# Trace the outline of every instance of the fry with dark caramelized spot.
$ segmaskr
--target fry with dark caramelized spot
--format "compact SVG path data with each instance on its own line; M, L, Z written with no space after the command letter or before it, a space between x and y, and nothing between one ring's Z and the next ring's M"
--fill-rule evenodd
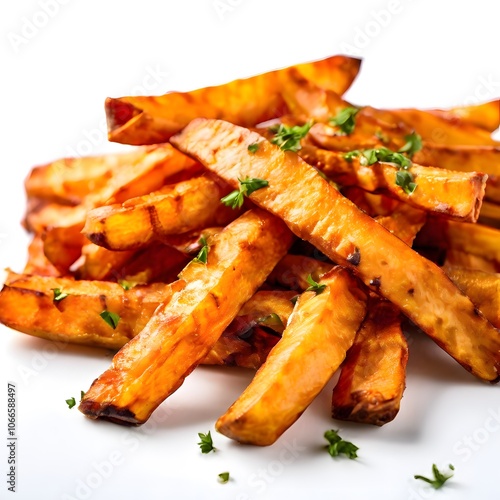
M214 238L209 250L207 264L193 260L182 272L178 278L187 284L165 305L159 307L141 333L120 350L113 359L112 366L93 383L80 404L80 411L92 418L103 418L126 424L139 424L145 422L157 406L180 386L184 380L209 352L245 302L251 297L292 243L292 235L281 220L262 210L256 209L247 212L230 224Z
M320 284L326 286L320 294L313 291L304 292L299 298L281 339L271 351L265 363L258 371L250 384L225 414L217 420L216 429L224 435L243 443L265 446L274 443L300 416L330 379L342 362L365 315L366 295L351 274L340 267L336 267L321 279Z
M483 380L497 382L500 376L500 334L482 315L478 314L473 304L449 279L440 268L414 251L400 239L393 235L343 196L295 153L281 150L256 133L220 120L196 119L179 134L172 138L172 142L184 152L196 158L209 169L237 188L241 177L252 177L268 180L268 187L253 192L249 197L255 204L282 218L297 236L308 241L335 262L350 268L369 286L391 301L467 370ZM259 146L255 153L249 153L248 146L257 142ZM354 254L360 254L355 263L349 257Z
M388 301L373 299L369 301L369 312L348 353L339 378L332 395L332 418L372 424L380 426L394 419L398 412L405 385L406 366L408 358L408 345L401 329L401 316L398 310Z

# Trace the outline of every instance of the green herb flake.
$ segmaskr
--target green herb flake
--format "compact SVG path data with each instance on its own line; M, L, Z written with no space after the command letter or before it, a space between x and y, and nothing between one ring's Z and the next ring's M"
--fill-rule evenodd
M136 286L136 283L122 279L123 280L118 280L118 284L125 290L129 290L135 286Z
M427 478L421 475L414 475L414 478L424 481L431 485L433 488L438 489L442 487L445 482L453 476L453 474L446 475L440 472L436 465L437 464L433 464L432 468L434 479ZM454 471L455 469L452 464L449 464L449 470Z
M406 153L410 158L417 152L422 149L422 139L420 135L414 132L404 137L406 142L398 151L400 153Z
M354 131L355 127L355 118L360 109L353 107L346 107L339 112L335 117L329 119L330 125L337 126L344 134L349 135Z
M238 179L240 183L240 188L230 193L226 197L221 198L221 202L227 206L229 206L234 209L241 208L244 202L244 197L250 195L255 191L268 186L269 182L265 180L257 178L247 178L245 179Z
M259 143L256 142L249 145L248 148L247 148L250 153L254 154L258 151L259 147Z
M361 151L357 150L353 150L343 154L343 158L348 162L352 162L353 158L359 157L361 155Z
M72 397L70 398L65 400L66 404L67 404L69 409L71 409L76 405L76 401L74 397Z
M197 443L200 447L200 449L203 454L207 454L213 451L215 453L216 449L213 445L213 443L210 430L207 434L199 433L198 434L200 441L201 442Z
M401 170L396 173L396 180L395 182L397 186L401 187L406 194L410 195L416 190L417 184L413 181L414 179L411 173L406 170Z
M268 315L257 319L257 323L260 324L267 326L284 326L282 321L279 315L275 313L272 313Z
M56 302L62 301L64 299L69 296L69 294L65 292L62 291L61 288L53 288L51 289L53 292L53 301Z
M203 264L207 264L209 248L206 238L202 235L198 242L202 245L201 249L197 255L193 260L199 262Z
M342 454L346 455L348 458L353 459L357 458L357 451L359 448L352 443L344 440L338 435L338 430L329 430L324 433L325 438L329 443L326 447L329 453L333 458Z
M310 285L305 291L314 291L317 295L322 293L326 287L326 285L324 284L320 284L313 279L310 273L306 279L307 281Z
M218 481L222 484L224 484L228 482L230 478L230 473L228 472L224 472L219 474L218 475Z
M107 310L105 310L100 313L100 317L110 326L115 330L117 326L120 319L120 317L118 314L111 312Z
M300 140L306 136L313 124L313 122L308 122L301 126L288 126L284 124L280 124L269 128L275 135L270 142L280 147L284 151L291 151L296 152L301 149Z

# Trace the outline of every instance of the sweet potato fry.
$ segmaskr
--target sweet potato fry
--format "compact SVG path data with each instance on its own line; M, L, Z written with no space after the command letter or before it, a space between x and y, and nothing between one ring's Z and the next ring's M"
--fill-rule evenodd
M145 247L154 239L161 240L166 236L174 235L210 226L222 226L235 219L239 213L220 203L220 198L229 193L230 188L214 176L206 175L163 187L162 189L153 193L128 200L122 204L108 205L96 208L88 212L83 232L90 241L111 250L130 250Z
M171 285L157 284L136 287L126 290L116 283L93 281L76 281L70 278L17 275L11 273L8 281L0 293L0 322L7 326L27 334L51 340L114 349L118 349L141 331L159 304L168 302L174 292L182 288L182 281ZM105 310L120 315L116 328L112 328L100 315ZM54 301L54 288L69 295L59 301Z
M135 255L135 251L128 251L116 252L108 250L93 243L87 243L82 248L82 252L83 262L81 266L75 270L75 274L79 279L88 280L108 280L113 276L118 274L118 270Z
M195 157L210 170L219 175L235 188L239 185L239 178L250 177L268 180L269 186L251 193L250 199L256 204L281 217L296 235L308 241L332 260L353 270L366 284L390 300L463 366L479 378L494 382L498 381L500 365L500 334L482 315L478 314L472 302L458 290L439 267L421 256L346 199L295 153L282 151L256 133L221 120L196 119L192 121L185 129L170 140L182 151ZM248 145L259 143L256 153L248 152Z
M454 266L466 269L482 271L490 273L495 273L499 271L498 266L492 261L480 256L471 254L460 250L452 249L446 249L441 255L440 262L442 262L444 266ZM433 251L439 255L439 251L434 248ZM430 248L424 248L424 250L428 252ZM422 252L421 247L418 252Z
M377 162L371 165L362 165L358 156L348 160L343 153L321 149L311 145L305 145L298 153L305 161L319 169L332 180L344 186L358 186L367 191L377 193L382 193L409 204L418 209L435 212L457 220L475 222L478 218L485 190L486 176L481 173L469 173L455 172L440 168L424 167L415 163L409 169L417 186L413 193L408 193L401 187L396 184L396 175L399 170L397 165L385 162Z
M263 446L272 444L294 423L326 384L344 359L346 354L364 317L366 296L360 284L344 269L338 266L322 277L320 284L326 286L320 294L313 291L304 292L299 298L281 339L271 351L264 365L260 368L250 384L225 414L217 420L216 429L223 434L240 442Z
M187 92L173 92L160 96L146 96L111 98L106 99L106 108L109 140L129 144L150 144L164 142L195 118L201 116L214 118L219 117L241 125L250 126L282 115L287 109L281 93L283 83L289 77L287 68L220 85ZM331 89L342 95L351 84L358 72L361 60L344 56L334 56L323 60L298 65L294 67L300 74L324 88Z
M205 357L243 305L255 292L291 244L292 236L282 221L262 210L256 209L245 213L216 236L208 254L207 264L193 261L179 274L180 281L185 282L184 288L167 304L158 308L142 332L119 351L113 360L112 366L93 383L80 404L80 411L92 418L103 418L126 424L139 424L145 422L156 407L182 384L185 378Z
M35 234L28 248L28 258L23 273L25 274L29 274L45 276L59 276L59 272L48 260L45 256L43 249L43 241L41 235Z
M408 346L401 329L401 316L398 310L388 301L373 299L369 302L369 313L362 326L356 335L353 346L349 350L338 381L332 393L332 417L338 419L372 424L380 426L394 419L398 412L405 385L405 373L408 356Z

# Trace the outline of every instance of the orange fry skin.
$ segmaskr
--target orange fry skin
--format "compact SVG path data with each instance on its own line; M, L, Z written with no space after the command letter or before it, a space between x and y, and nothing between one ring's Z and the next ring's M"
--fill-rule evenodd
M286 112L286 105L281 94L283 83L288 79L289 67L248 78L236 80L222 85L204 88L187 92L171 92L161 96L132 96L117 98L107 98L105 106L107 115L109 140L129 144L150 144L164 142L195 118L201 116L213 118L220 117L232 122L247 126L253 126L261 122L278 117ZM300 74L320 86L343 94L351 84L358 73L361 61L355 58L343 56L334 56L322 60L293 66Z
M244 176L267 179L269 186L251 193L250 200L282 218L297 236L310 242L333 261L351 269L371 288L390 300L466 369L483 380L497 382L500 377L500 334L475 308L469 298L462 294L438 266L421 256L346 199L295 153L282 151L258 134L220 120L196 119L170 141L182 151L196 158L210 170L219 175L235 188L239 183L238 178ZM259 147L255 153L249 153L248 146L257 142Z
M304 292L299 298L281 339L271 351L266 361L258 371L250 384L225 414L217 420L216 429L223 434L242 443L264 446L273 444L300 416L326 384L342 362L364 317L366 308L366 295L349 272L339 266L322 277L320 283L326 287L320 294L313 291Z
M256 209L245 213L216 236L208 254L207 264L193 261L183 270L179 277L185 284L181 291L173 296L169 303L158 308L142 332L119 351L113 359L112 366L97 379L86 393L79 407L84 414L92 418L103 418L126 424L139 424L145 422L157 406L180 386L184 380L209 352L245 302L251 297L292 243L293 237L282 221L262 210Z

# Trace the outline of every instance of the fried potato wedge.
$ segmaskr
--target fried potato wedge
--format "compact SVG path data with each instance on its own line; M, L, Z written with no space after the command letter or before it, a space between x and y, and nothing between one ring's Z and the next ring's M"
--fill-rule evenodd
M454 219L472 222L476 222L480 212L482 200L485 192L486 176L481 173L470 173L456 172L440 168L426 167L414 163L409 170L417 187L413 193L408 193L401 187L396 184L396 175L400 169L397 165L385 162L377 162L371 165L363 165L358 157L347 159L343 153L321 149L311 145L306 145L297 153L308 163L316 167L335 182L344 186L357 186L367 191L375 193L382 193L409 204L416 208L441 214Z
M159 304L168 302L174 293L182 288L183 282L177 282L171 285L159 284L140 286L125 290L119 284L102 281L76 281L70 278L31 276L11 273L7 282L0 293L0 322L9 327L27 334L55 341L114 349L118 349L143 329ZM103 311L108 311L118 315L120 319L114 329L100 316ZM59 301L54 301L54 288L69 295Z
M214 176L207 175L166 186L156 192L128 200L121 205L117 204L102 206L89 211L83 231L88 239L98 245L111 250L131 250L144 247L154 240L161 240L166 236L174 235L210 226L222 226L235 219L239 213L220 203L220 198L229 193L230 188Z
M401 316L397 308L388 301L372 299L369 304L368 315L356 336L353 344L348 353L332 395L332 414L333 418L377 425L381 426L393 420L398 412L405 387L406 367L408 356L408 345L401 329Z
M120 350L113 359L112 366L97 379L86 393L78 408L90 418L102 418L125 424L139 424L145 422L156 407L182 384L186 376L196 367L212 348L246 301L251 297L292 243L292 235L281 220L257 208L247 212L230 224L214 238L206 265L193 260L178 277L186 284L167 304L159 307L141 333Z
M105 103L108 126L108 136L110 141L132 144L151 144L165 142L193 119L199 116L211 118L223 118L232 122L247 126L252 126L264 121L281 116L287 109L281 93L283 83L288 79L289 67L248 78L233 81L222 85L204 88L188 92L173 92L160 96L133 96L117 98L108 98ZM361 61L355 58L344 56L334 56L322 60L293 66L300 74L324 88L330 89L342 94L347 90L358 73Z
M270 352L265 363L258 371L250 384L225 414L217 420L216 429L228 437L243 443L265 446L273 444L299 417L323 388L343 361L366 312L366 297L361 284L344 269L338 266L322 277L320 284L326 286L320 294L313 291L304 292L299 298L281 339Z
M250 177L268 180L269 185L250 194L251 201L283 219L297 236L308 241L332 260L353 270L366 284L391 301L465 368L481 379L497 383L500 369L500 334L475 308L469 298L463 295L439 267L418 254L344 197L295 153L281 150L256 133L221 120L196 119L171 140L175 146L198 160L210 170L219 175L235 188L239 186L239 178ZM249 153L248 146L257 142L259 147L255 153Z

